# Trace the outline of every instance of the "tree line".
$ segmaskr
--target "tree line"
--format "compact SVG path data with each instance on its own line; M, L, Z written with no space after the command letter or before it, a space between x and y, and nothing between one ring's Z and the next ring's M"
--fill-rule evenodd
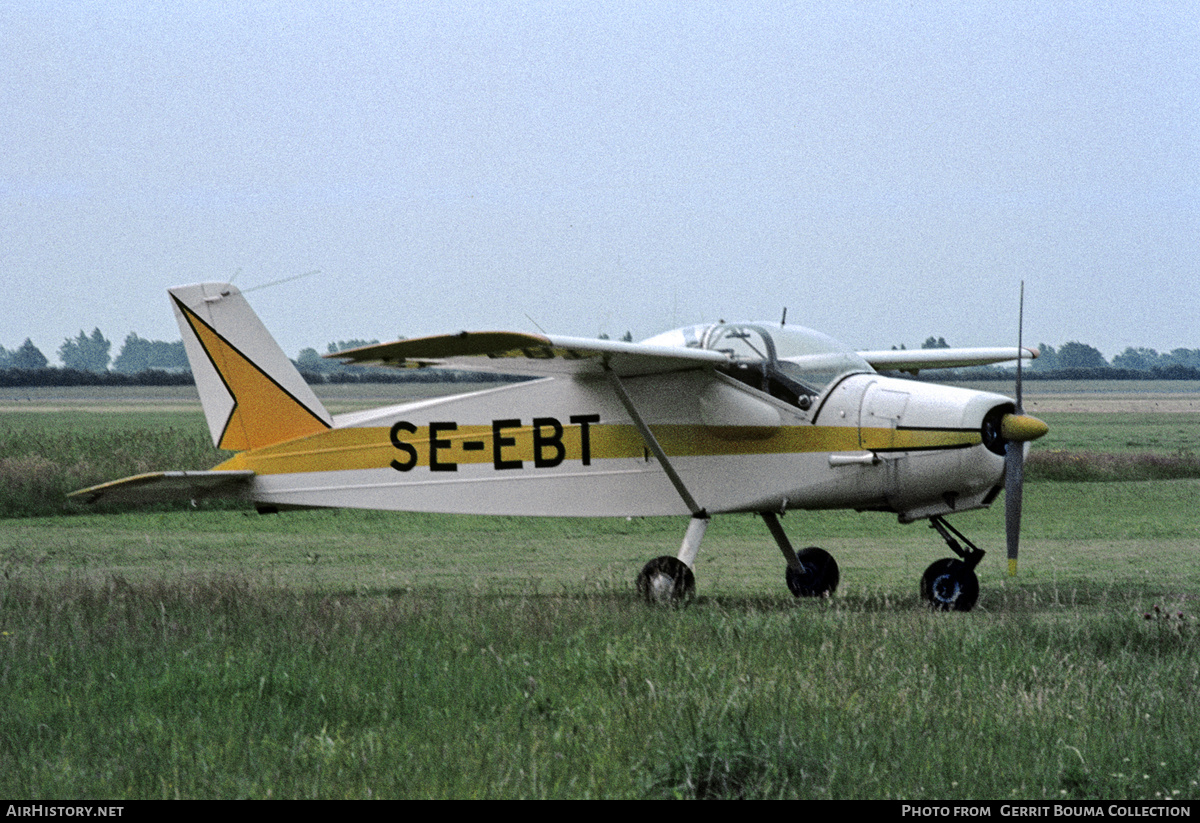
M1046 343L1038 343L1039 357L1026 365L1027 372L1034 378L1041 377L1063 379L1200 379L1200 349L1177 348L1168 353L1160 353L1154 349L1143 347L1128 347L1109 361L1093 346L1072 340L1057 348ZM944 338L931 336L922 343L922 349L951 348ZM975 375L978 370L963 370ZM1010 366L1005 371L1014 370Z
M0 346L0 385L81 385L142 383L156 385L191 383L190 368L182 341L147 340L132 332L127 335L116 357L111 356L112 344L96 327L90 335L81 330L77 336L65 339L57 353L63 367L54 367L29 338L13 351ZM1096 347L1073 340L1056 347L1042 342L1038 346L1041 355L1026 367L1032 377L1071 379L1200 379L1200 349L1178 348L1163 354L1151 348L1130 346L1108 361ZM407 370L400 372L348 365L320 356L315 348L304 348L293 362L309 382L394 382L456 379L454 373ZM327 343L327 353L376 344L380 341L355 339ZM920 348L951 348L944 337L929 336ZM982 370L961 370L963 376L993 376L1006 370L986 367ZM632 340L628 332L622 339Z
M145 340L134 333L129 334L116 358L110 358L111 342L96 328L89 336L81 330L76 338L66 338L57 352L64 369L88 373L104 373L110 371L131 375L151 370L172 371L187 371L189 367L182 341L169 342ZM49 360L27 337L22 346L10 351L0 345L0 368L34 370L49 368Z
M146 340L133 333L129 333L117 357L110 357L111 344L97 328L89 335L82 331L75 337L66 339L57 352L63 366L55 368L29 338L14 351L0 346L0 387L99 385L188 385L194 383L182 340L171 342ZM348 365L335 360L323 358L312 348L305 348L293 363L309 384L335 383L472 382L507 382L515 378L500 374L483 374L446 369L397 370ZM351 339L328 343L327 352L332 354L346 349L376 344L380 341Z
M143 339L132 331L126 338L116 358L110 356L112 345L96 327L90 335L81 330L75 338L66 338L57 353L64 369L99 374L111 371L123 374L136 374L150 370L173 371L189 371L190 367L182 341L169 342ZM8 350L0 345L0 368L31 370L50 368L49 360L27 337L23 344L15 350ZM304 348L293 362L303 371L324 374L336 373L350 368L336 361L323 358L312 348ZM378 340L351 339L328 343L327 352L331 354L347 349L377 344Z

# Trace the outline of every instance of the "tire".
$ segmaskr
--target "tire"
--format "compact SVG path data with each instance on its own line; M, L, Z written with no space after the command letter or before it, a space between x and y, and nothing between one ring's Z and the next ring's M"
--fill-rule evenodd
M804 572L799 572L788 565L785 575L788 588L795 597L829 597L835 592L840 578L840 573L837 563L830 553L818 547L810 547L796 553Z
M647 603L653 605L679 605L691 600L695 592L695 582L693 570L677 558L672 556L660 556L647 563L638 575L636 582L638 592Z
M921 597L934 611L955 611L966 612L971 610L977 602L979 593L979 585L976 573L962 561L950 557L931 564L921 578Z

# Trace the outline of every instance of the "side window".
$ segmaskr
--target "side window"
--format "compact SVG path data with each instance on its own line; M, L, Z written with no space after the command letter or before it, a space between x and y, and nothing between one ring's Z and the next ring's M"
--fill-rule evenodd
M815 393L777 368L771 368L764 362L755 363L743 363L721 368L721 372L757 390L765 392L778 399L806 411L811 407ZM776 366L786 366L790 364L777 363Z

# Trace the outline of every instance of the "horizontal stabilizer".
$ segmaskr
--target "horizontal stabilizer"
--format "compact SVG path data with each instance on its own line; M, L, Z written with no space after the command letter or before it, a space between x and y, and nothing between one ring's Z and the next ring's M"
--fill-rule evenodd
M237 498L243 495L255 472L250 470L230 470L226 471L181 471L145 473L90 487L70 493L68 497L90 504L99 503L143 504L213 498Z

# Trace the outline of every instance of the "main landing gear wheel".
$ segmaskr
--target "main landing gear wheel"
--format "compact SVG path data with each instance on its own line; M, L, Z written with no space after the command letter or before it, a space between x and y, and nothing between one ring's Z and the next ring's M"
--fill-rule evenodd
M647 563L638 575L636 583L639 594L651 605L678 605L693 598L695 590L695 581L693 571L684 562L673 556L661 556Z
M789 589L795 597L823 597L832 595L836 589L840 576L838 565L830 553L818 547L810 547L796 553L797 558L804 571L798 571L791 566L786 568L786 581Z
M976 574L966 563L957 559L947 558L935 562L928 567L921 580L921 596L934 611L970 611L976 603L979 595L979 584Z

